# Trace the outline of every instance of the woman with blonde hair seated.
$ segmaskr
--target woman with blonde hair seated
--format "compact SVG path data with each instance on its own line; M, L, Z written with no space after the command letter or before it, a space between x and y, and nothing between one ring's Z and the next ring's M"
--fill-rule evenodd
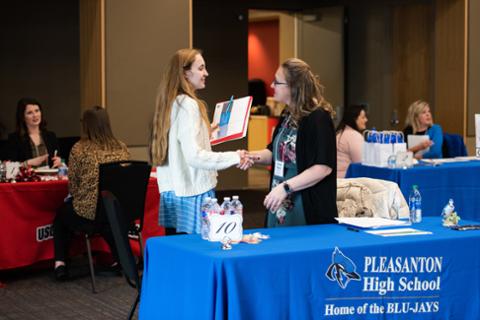
M413 103L410 106L407 113L406 123L406 127L403 132L406 140L409 135L428 135L430 139L414 146L409 146L409 151L412 151L417 159L426 158L442 158L442 154L443 134L442 129L439 124L434 124L430 108L428 103L422 100L418 100Z

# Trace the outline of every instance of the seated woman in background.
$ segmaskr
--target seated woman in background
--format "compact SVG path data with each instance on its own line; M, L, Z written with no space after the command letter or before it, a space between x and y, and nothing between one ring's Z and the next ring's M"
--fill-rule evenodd
M6 153L7 160L22 162L26 166L41 166L49 164L55 167L61 166L61 158L56 154L59 148L56 135L52 132L46 130L46 121L42 114L42 108L40 104L37 100L29 98L23 98L17 103L16 118L16 131L10 134L8 138Z
M418 100L411 104L407 112L406 127L403 132L405 137L405 140L408 141L408 135L428 135L430 139L412 147L410 145L408 150L414 153L415 158L419 159L424 158L442 158L442 154L443 134L442 129L438 124L433 124L433 120L429 105L426 101ZM431 148L422 154L420 151L427 149L427 148Z
M97 209L99 170L99 164L124 160L128 160L130 156L126 145L113 136L107 111L101 107L96 106L83 112L82 125L83 134L81 140L74 145L70 153L68 174L69 182L69 192L71 196L58 211L54 222L55 278L60 281L65 280L68 276L65 263L72 232L76 230L85 232L98 231L108 243L115 262L112 266L117 266L117 255L111 231L104 214L98 214Z
M363 146L364 140L362 133L366 128L366 124L368 120L365 107L364 105L352 105L344 110L343 118L342 119L336 130L337 163L337 178L344 178L351 162L361 162L362 158Z

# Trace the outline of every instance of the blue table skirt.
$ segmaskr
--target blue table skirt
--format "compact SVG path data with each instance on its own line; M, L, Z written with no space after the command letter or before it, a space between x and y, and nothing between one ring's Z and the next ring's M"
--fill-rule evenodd
M452 163L447 163L437 166L420 166L407 169L394 169L366 166L356 163L350 165L346 175L346 178L367 177L392 181L398 184L405 198L408 203L408 197L413 185L418 184L422 197L422 207L424 216L440 216L443 208L448 202L450 198L454 199L456 210L460 216L464 219L480 221L480 161L468 161L470 162Z
M480 319L480 231L455 231L441 227L439 218L427 218L415 228L433 231L431 235L395 237L379 237L362 232L353 232L341 225L327 225L259 230L272 238L257 245L238 244L230 251L221 251L219 243L211 243L203 240L197 235L162 237L152 238L147 241L140 309L140 319L347 319ZM418 269L412 273L414 260ZM386 285L386 292L381 291L382 285Z

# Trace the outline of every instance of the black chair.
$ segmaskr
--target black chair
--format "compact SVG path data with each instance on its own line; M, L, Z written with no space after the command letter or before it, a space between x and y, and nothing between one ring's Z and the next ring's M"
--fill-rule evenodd
M129 285L136 289L137 289L137 295L128 315L128 319L132 319L136 308L140 299L141 289L141 280L137 268L135 258L131 249L128 235L130 226L129 218L122 209L122 207L116 197L110 191L102 191L101 194L106 215L108 222L111 227L115 244L124 275Z
M70 152L74 144L80 140L80 136L73 136L71 137L59 137L58 139L59 153L61 157L65 159L65 163L67 163L68 164Z
M101 198L101 191L109 191L115 196L124 213L128 226L129 234L137 238L139 242L141 255L143 255L143 241L141 233L143 226L145 201L148 182L150 175L151 167L147 162L141 161L121 161L109 163L101 164L99 168L99 193L97 208L97 220L104 221L105 208ZM96 232L87 232L85 235L90 272L91 276L92 292L96 294L96 287L95 274L91 250L90 239L99 234ZM139 225L134 222L139 220ZM112 227L112 233L116 232Z
M448 133L444 133L443 138L442 152L444 158L452 158L460 156L467 156L467 150L462 136L458 134Z

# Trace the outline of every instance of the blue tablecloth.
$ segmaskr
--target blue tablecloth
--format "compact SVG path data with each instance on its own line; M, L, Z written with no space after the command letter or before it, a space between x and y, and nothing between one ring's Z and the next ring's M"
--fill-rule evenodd
M230 251L221 251L219 243L211 243L203 240L197 235L162 237L152 238L147 241L140 308L140 319L269 319L447 319L478 320L480 316L480 231L456 231L441 227L441 219L429 217L413 227L434 232L429 235L394 237L375 236L364 232L353 232L341 225L323 225L259 230L272 238L257 245L238 244Z
M346 175L346 178L367 177L392 181L398 184L405 198L408 203L408 197L413 185L418 184L422 197L422 205L423 215L428 216L440 216L443 208L448 202L450 198L454 199L456 210L462 219L466 219L480 221L480 161L468 161L470 162L447 163L436 166L419 166L407 169L394 169L366 166L356 163L350 165Z

